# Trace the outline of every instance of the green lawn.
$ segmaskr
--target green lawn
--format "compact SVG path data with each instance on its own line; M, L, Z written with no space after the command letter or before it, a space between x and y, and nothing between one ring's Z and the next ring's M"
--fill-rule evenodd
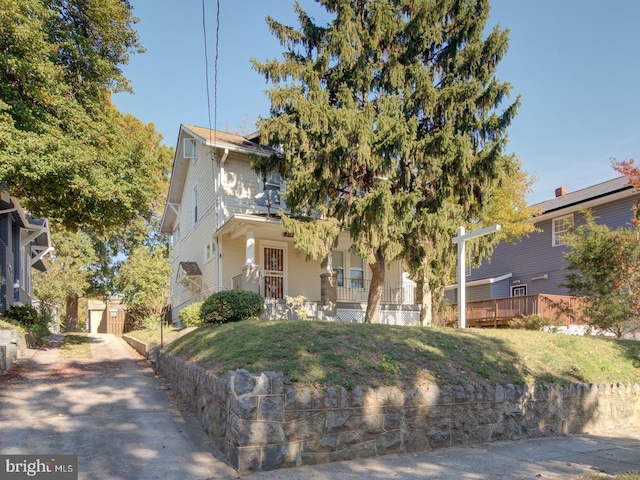
M88 334L86 333L67 333L65 336L64 342L60 349L59 356L61 358L93 358L91 351Z
M520 330L498 329L454 329L355 324L314 321L271 321L250 320L231 324L207 326L181 337L168 346L167 350L211 370L219 376L224 376L228 370L243 368L253 373L265 371L283 372L289 381L310 385L367 386L392 385L413 385L432 383L456 385L485 384L520 384L542 382L569 383L640 382L640 342L601 337L584 337Z
M161 338L161 331L159 327L152 330L139 330L126 333L126 335L130 336L142 342L155 346L160 344ZM169 327L165 326L162 333L165 341L176 335L181 329L173 327Z

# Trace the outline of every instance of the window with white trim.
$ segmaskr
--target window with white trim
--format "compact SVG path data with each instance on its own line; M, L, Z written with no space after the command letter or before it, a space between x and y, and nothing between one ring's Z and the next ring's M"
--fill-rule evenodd
M564 238L571 230L574 224L573 214L569 214L561 217L556 218L552 220L552 246L559 246L565 244Z
M511 286L511 296L514 297L519 296L523 296L527 294L527 290L526 285L519 285L515 286Z
M265 180L264 191L267 196L267 200L269 205L280 205L281 201L280 194L282 182L281 176L279 172L271 172L266 176Z
M197 152L196 143L194 139L189 138L185 138L183 142L183 154L184 158L197 159Z
M339 287L344 287L344 253L341 251L332 251L332 268L336 276L336 285Z
M204 254L205 262L206 262L212 259L214 255L215 249L214 244L214 240L215 239L211 238L208 243L205 244L204 249Z
M351 288L364 289L364 266L363 259L356 254L352 252L350 256L350 276Z
M192 190L192 198L191 196L192 203L192 224L194 225L197 223L198 219L198 197L197 186L194 186Z

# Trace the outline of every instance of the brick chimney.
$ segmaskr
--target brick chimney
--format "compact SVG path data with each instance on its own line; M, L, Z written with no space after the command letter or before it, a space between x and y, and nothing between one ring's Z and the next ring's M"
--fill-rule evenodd
M566 187L562 186L555 189L555 197L558 197L563 196L567 194L567 190Z

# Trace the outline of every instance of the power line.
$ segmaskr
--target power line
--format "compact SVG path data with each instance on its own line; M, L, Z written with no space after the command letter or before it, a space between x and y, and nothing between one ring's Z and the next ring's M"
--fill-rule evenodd
M220 5L219 0L216 3L216 24L215 47L214 72L214 124L212 130L211 117L211 107L210 90L207 37L206 22L205 0L202 0L202 23L204 43L205 70L205 74L207 101L208 123L209 133L209 142L212 143L212 131L214 136L213 141L212 156L215 156L215 146L217 142L217 89L219 46Z

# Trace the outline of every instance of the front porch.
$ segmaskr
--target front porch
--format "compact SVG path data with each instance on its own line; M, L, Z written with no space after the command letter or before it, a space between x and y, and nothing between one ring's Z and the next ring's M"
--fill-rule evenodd
M308 316L333 321L363 323L366 311L367 299L371 281L360 278L344 278L326 273L320 275L321 301L305 299L300 304ZM400 282L384 282L380 313L380 324L411 326L418 325L420 320L420 307L416 302L416 286L414 282L404 281ZM238 290L249 290L256 291L265 298L265 317L270 319L289 318L297 318L290 298L280 296L282 292L278 284L274 284L272 278L258 268L244 273L232 278L232 288Z

